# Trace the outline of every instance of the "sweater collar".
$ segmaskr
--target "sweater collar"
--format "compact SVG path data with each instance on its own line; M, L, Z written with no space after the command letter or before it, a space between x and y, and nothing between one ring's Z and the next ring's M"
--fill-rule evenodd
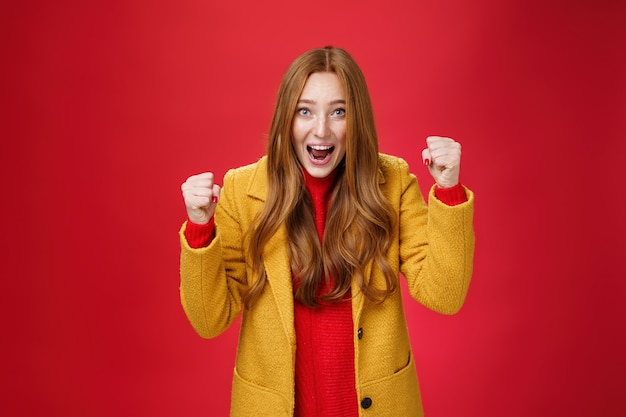
M314 177L310 175L306 169L302 168L303 173L306 187L309 192L312 196L325 196L332 188L334 184L337 177L338 172L338 168L335 168L328 176L321 178Z

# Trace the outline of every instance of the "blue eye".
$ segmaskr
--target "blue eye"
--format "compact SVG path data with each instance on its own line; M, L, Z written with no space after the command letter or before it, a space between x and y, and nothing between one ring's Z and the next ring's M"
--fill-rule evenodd
M305 108L301 108L297 110L297 112L299 115L306 116L310 115L310 113L309 109Z
M345 109L341 108L333 111L332 115L335 116L344 116L346 113Z

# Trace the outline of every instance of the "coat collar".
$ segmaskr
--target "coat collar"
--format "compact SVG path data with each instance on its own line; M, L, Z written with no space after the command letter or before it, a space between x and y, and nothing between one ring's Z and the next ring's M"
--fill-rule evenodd
M255 168L253 173L250 177L246 192L248 196L257 199L261 201L265 201L268 189L267 168L267 156L263 156L255 165Z

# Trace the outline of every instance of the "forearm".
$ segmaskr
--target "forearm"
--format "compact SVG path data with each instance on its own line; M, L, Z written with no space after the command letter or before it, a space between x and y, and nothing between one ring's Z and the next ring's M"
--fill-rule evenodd
M436 200L431 190L429 201L429 216L427 229L428 241L428 253L423 272L423 276L418 285L418 289L426 306L436 311L446 314L453 314L459 311L463 304L468 290L472 274L475 239L473 228L473 194L467 188L468 201L453 207L447 206Z
M221 245L218 239L214 239L209 246L195 250L189 245L185 236L185 230L187 223L180 230L181 255L180 264L180 297L183 308L194 329L203 337L208 338L216 336L227 329L242 309L241 289L238 283L228 278L226 274Z
M411 295L423 305L435 311L445 314L454 314L462 307L467 293L472 273L474 251L473 210L473 193L464 187L468 199L465 203L449 206L435 198L433 186L429 194L427 220L417 232L406 236L406 244L409 248L405 249L402 270L407 280Z

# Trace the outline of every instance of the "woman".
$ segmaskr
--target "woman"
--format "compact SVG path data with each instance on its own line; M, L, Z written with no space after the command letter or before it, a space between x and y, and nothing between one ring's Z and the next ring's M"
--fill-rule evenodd
M472 192L459 183L460 145L449 137L428 137L422 157L435 181L427 207L416 180L402 159L379 153L373 114L365 80L355 61L342 49L327 47L306 52L291 64L281 83L268 141L267 155L254 164L228 171L221 189L210 172L189 177L182 187L188 218L181 230L181 303L191 323L202 337L215 337L225 330L239 314L243 314L232 391L231 416L422 416L421 400L399 288L399 274L406 278L411 296L430 309L449 315L461 309L470 281L474 248Z

